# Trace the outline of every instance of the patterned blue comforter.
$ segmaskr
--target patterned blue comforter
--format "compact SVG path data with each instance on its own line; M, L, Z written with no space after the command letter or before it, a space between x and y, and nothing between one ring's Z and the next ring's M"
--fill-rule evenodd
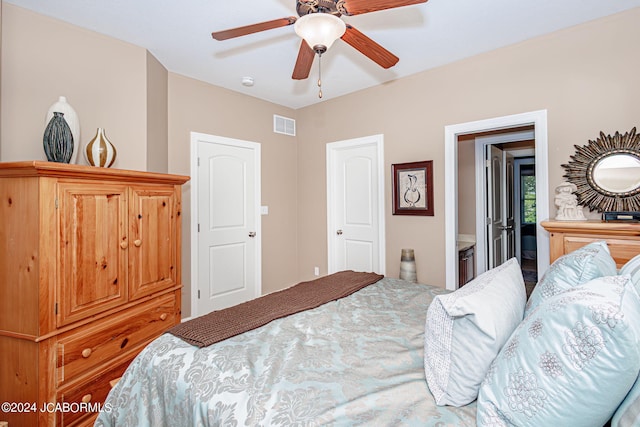
M435 295L446 292L439 288L386 278L346 298L272 322L262 327L204 348L195 347L169 334L163 335L150 344L132 363L109 395L105 406L112 410L100 413L95 426L326 426L370 425L375 426L475 426L476 403L460 408L436 406L426 384L423 366L424 325L427 308Z

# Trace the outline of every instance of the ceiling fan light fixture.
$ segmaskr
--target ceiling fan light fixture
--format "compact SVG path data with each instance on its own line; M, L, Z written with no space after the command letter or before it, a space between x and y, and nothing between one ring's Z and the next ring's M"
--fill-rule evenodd
M325 13L311 13L301 17L295 22L294 27L295 31L300 37L304 39L311 48L318 53L323 53L330 48L333 43L345 33L346 29L346 25L343 20L331 14Z

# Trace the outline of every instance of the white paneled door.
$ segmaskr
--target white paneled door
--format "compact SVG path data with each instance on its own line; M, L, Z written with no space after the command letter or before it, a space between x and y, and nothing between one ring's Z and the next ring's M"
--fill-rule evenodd
M513 184L514 180L513 171L513 156L494 145L486 145L487 155L487 219L488 253L489 269L497 267L515 255L515 242Z
M198 213L198 279L194 284L197 288L197 315L228 307L260 296L260 218L259 214L260 194L259 178L260 174L260 144L204 135L200 135L197 145L198 167L197 191Z
M351 270L384 273L384 202L383 195L384 183L382 135L375 136L327 144L328 232L329 264L329 273L345 270Z
M504 191L505 199L503 203L503 216L505 219L505 254L504 261L505 261L516 256L515 248L516 244L515 210L516 209L514 195L515 194L514 185L515 180L514 175L514 162L515 162L513 154L506 151L504 153L504 165L505 163L504 174L505 177L504 182L505 189Z
M487 145L487 194L488 216L487 220L488 250L489 269L490 269L502 264L504 255L503 250L504 241L503 236L503 176L502 172L503 162L503 151L494 145Z

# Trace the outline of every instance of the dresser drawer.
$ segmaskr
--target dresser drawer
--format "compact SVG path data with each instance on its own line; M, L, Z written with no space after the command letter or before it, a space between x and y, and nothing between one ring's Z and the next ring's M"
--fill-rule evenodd
M57 383L61 384L95 367L100 366L119 356L148 343L167 329L175 324L179 318L178 310L175 306L175 294L171 293L156 299L143 303L119 313L109 318L102 319L96 324L88 324L60 336L57 343Z
M593 242L601 240L605 240L609 249L611 256L615 260L617 268L622 267L628 260L632 258L640 252L640 241L629 238L621 237L616 236L612 237L604 235L565 235L563 239L563 246L564 254L569 253Z
M98 413L97 411L102 409L107 410L111 408L104 408L104 402L112 387L110 382L122 376L135 355L135 352L130 359L128 359L103 373L99 373L90 377L79 385L73 384L65 388L57 394L57 408L62 408L62 410L56 410L57 426L69 426L92 425Z

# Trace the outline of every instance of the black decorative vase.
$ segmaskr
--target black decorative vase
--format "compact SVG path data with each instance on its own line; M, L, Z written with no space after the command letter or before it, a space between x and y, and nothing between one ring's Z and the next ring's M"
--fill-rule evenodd
M63 116L65 115L59 112L54 112L52 117L45 129L43 139L43 146L48 161L63 163L69 163L73 154L74 145L73 136L70 128Z

